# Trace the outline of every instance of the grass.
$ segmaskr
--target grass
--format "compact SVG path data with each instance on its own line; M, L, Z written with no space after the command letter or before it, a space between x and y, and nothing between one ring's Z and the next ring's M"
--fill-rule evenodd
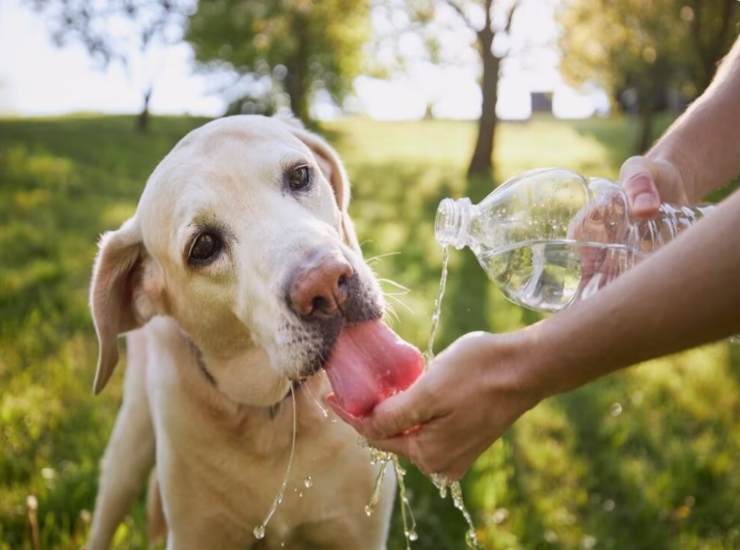
M85 299L97 235L131 215L146 178L161 157L186 131L204 121L184 118L154 118L149 136L135 134L130 117L0 120L0 548L31 548L26 496L36 495L42 544L47 548L78 548L84 543L95 494L98 465L120 400L121 374L101 397L93 398L90 389L97 349ZM679 548L714 549L740 547L740 470L740 349L721 343L632 368L567 395L547 400L529 413L480 459L464 482L468 502L487 548ZM433 213L440 198L465 194L464 167L474 134L473 124L447 121L384 123L351 118L330 124L325 130L341 152L354 183L352 211L364 249L379 275L409 287L394 328L420 347L425 343L439 276L440 252L432 237ZM539 118L524 124L503 124L497 137L497 181L532 167L559 165L613 178L632 141L632 122L626 119L565 122ZM510 304L485 279L469 253L455 253L452 258L450 288L444 310L440 347L471 328L513 330L537 318ZM407 477L419 526L417 549L462 549L464 525L449 501L441 501L429 482L411 468ZM116 534L115 548L146 547L143 507L140 501ZM397 513L389 548L402 548ZM476 200L488 191L480 185L471 189Z

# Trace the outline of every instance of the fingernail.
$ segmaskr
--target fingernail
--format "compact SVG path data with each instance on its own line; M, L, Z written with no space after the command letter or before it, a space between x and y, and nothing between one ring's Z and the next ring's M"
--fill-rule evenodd
M658 207L659 203L658 199L653 193L647 192L638 194L633 201L633 206L635 210L650 210Z

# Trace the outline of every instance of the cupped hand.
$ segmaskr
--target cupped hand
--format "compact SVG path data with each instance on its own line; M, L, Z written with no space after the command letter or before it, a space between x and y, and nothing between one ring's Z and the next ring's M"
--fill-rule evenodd
M407 390L390 397L378 405L369 416L360 418L346 414L329 398L328 403L340 417L349 423L375 447L406 456L424 472L442 474L453 480L459 479L481 453L487 449L516 419L539 401L535 391L526 388L520 379L518 360L527 352L524 330L516 333L497 335L481 332L467 334L456 341L435 359L424 374Z

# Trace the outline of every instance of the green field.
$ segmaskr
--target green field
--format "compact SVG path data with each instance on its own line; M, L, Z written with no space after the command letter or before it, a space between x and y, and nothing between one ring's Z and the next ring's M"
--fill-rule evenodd
M97 349L85 299L97 235L130 216L147 177L158 161L185 132L204 121L184 118L154 118L148 136L136 134L130 117L0 120L0 549L31 548L26 502L30 494L38 499L38 521L44 548L79 548L84 542L95 493L98 466L121 396L121 369L104 395L94 398L90 391ZM609 377L576 392L546 401L529 413L479 460L464 482L467 499L486 548L740 549L740 348L723 343L649 363ZM440 253L432 237L433 212L440 198L465 192L464 166L473 140L473 124L447 121L384 123L350 119L326 125L325 132L343 155L354 185L351 210L366 254L378 274L411 289L396 306L395 330L421 347L426 341L439 274ZM525 169L558 164L594 175L615 176L633 140L634 127L625 119L566 122L543 118L526 123L501 125L497 145L497 182ZM508 331L537 319L510 304L482 278L466 254L454 252L440 344L444 345L472 327ZM463 524L449 501L441 501L428 481L409 467L410 497L419 523L417 549L463 548ZM117 532L115 548L146 548L143 506L140 501ZM397 513L390 548L402 548ZM478 184L476 200L485 191Z

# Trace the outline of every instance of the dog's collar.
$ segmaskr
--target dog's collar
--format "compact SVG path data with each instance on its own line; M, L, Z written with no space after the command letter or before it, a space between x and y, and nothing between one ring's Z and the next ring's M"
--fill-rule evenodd
M196 363L203 376L210 385L217 389L217 385L215 379L208 369L203 356L202 352L198 346L194 343L192 339L183 332L183 334L196 360Z
M218 389L215 379L210 372L204 359L202 351L184 331L182 333L190 348L195 358L199 370L202 374L204 378L214 389ZM293 393L298 392L305 379L300 379L296 381L291 381L291 386L281 400L274 404L268 407L268 412L271 419L276 416L282 404L284 404L291 395L291 389Z

